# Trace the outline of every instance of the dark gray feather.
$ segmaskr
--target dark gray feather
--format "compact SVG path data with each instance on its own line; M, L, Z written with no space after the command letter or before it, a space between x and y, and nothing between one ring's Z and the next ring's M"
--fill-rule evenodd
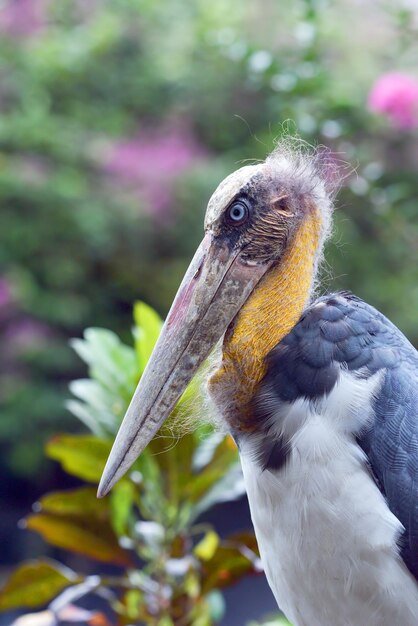
M266 390L280 402L293 402L299 398L306 398L314 401L330 392L337 381L341 370L347 370L362 378L367 378L379 371L384 370L383 386L374 402L374 417L364 432L357 433L358 444L366 454L376 482L385 495L390 510L398 517L405 529L400 545L402 558L418 581L418 353L401 332L381 313L352 294L341 293L320 297L306 310L294 328L267 357L267 372L259 388L255 403L259 432L265 427L265 455L261 442L259 454L265 468L270 468L270 456L274 446L269 436L269 425L274 415L274 402L269 402L267 409L263 400ZM283 467L288 449L286 442L280 441L278 445L279 455L272 454L272 465ZM279 457L279 462L274 462L275 456Z

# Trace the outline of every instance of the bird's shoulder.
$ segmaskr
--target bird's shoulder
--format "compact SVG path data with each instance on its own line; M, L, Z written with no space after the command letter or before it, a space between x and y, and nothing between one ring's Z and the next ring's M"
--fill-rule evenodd
M260 387L260 394L263 398L270 397L269 402L259 403L259 416L267 423L273 417L269 407L292 405L301 399L314 404L327 397L343 377L366 382L376 375L380 376L378 389L373 392L371 413L358 431L352 433L365 454L377 484L385 496L389 507L406 529L400 541L401 553L411 572L418 580L418 352L397 327L375 308L348 292L340 292L318 298L304 312L296 325L268 355L266 365L266 374ZM284 463L286 446L280 441L280 462Z
M276 392L280 399L291 402L300 397L315 398L323 395L330 391L337 381L341 369L366 377L371 375L382 369L399 370L403 376L413 377L418 385L418 353L400 330L375 308L349 292L339 292L320 297L313 302L303 313L297 324L267 356L267 378L273 379Z

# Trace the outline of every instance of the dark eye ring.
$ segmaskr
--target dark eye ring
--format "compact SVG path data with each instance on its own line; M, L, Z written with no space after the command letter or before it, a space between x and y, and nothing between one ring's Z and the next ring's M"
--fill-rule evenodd
M232 204L229 208L227 214L229 222L235 225L241 224L247 220L249 214L249 210L247 204L242 201L237 201Z

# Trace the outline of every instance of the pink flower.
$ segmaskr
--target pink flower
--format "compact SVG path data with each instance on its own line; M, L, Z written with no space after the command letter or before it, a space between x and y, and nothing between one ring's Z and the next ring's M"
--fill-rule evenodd
M149 212L155 215L166 214L170 209L173 184L176 178L189 168L205 154L189 131L173 127L165 131L147 130L129 139L123 139L113 144L107 157L104 167L114 178L137 191L145 200L149 208Z
M8 0L0 10L0 32L7 34L13 37L23 37L31 35L41 30L45 23L45 0Z
M418 80L415 78L402 73L389 73L381 76L374 84L369 94L368 101L368 106L371 111L384 114L389 118L393 125L401 129L411 129L418 126Z

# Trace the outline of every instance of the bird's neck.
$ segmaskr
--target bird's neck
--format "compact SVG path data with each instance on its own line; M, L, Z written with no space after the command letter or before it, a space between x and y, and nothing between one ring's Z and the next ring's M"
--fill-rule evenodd
M295 325L309 301L316 272L321 226L320 218L315 210L303 223L279 263L275 264L265 275L242 308L227 332L223 342L221 367L214 373L209 382L209 390L215 401L230 423L239 420L239 424L229 424L239 430L243 428L243 410L250 402L257 384L265 373L265 357Z

